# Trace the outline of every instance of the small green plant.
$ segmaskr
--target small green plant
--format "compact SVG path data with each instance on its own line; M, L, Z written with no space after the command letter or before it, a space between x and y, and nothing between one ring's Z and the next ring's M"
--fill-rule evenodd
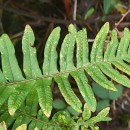
M103 0L103 4L104 12L105 15L109 14L110 12L113 8L118 2L120 0Z
M66 106L65 102L61 99L55 99L53 102L53 107L58 110L62 110L66 108Z
M85 19L89 18L94 12L95 10L92 6L85 14L84 19Z
M63 110L67 112L69 112L67 113L74 116L78 116L80 114L70 106L67 105L63 100L59 99L55 99L53 103L53 108L55 108L57 110Z
M95 117L91 117L91 113L96 112L97 102L92 89L88 81L87 74L97 83L106 89L114 91L117 91L117 89L111 80L112 79L126 87L130 87L130 81L126 74L130 76L130 67L128 63L130 62L130 48L129 44L130 38L130 32L126 27L124 30L124 34L119 43L116 30L112 30L111 39L104 52L104 47L107 37L109 30L109 23L105 23L97 35L94 42L90 53L89 50L89 45L87 39L87 34L86 29L79 30L78 32L72 24L68 28L69 33L65 37L62 43L61 49L59 54L57 53L56 49L60 36L60 29L61 28L57 27L53 30L48 39L44 51L44 59L42 69L42 71L39 67L36 50L34 46L35 37L31 28L28 24L25 29L22 41L23 61L23 70L19 68L19 66L15 54L15 50L13 45L10 39L7 34L3 34L0 38L1 67L0 74L0 123L1 121L0 127L6 128L17 129L26 129L30 130L35 129L35 130L40 129L44 130L48 129L63 130L77 130L81 129L92 130L97 130L100 128L95 124L98 122L112 120L107 116L110 108L107 107L100 112ZM70 116L67 111L61 110L56 113L51 114L53 106L58 109L59 107L55 100L54 104L53 102L51 86L52 82L56 82L61 93L64 99L69 106L71 106L66 109L72 114L72 108L80 115ZM71 87L71 83L68 78L69 76L73 77L81 94L83 98L86 103L82 105L82 103L74 92ZM73 62L75 48L76 50L76 63ZM59 62L60 68L58 68L57 61L59 56ZM63 101L61 109L63 108ZM121 70L124 73L120 73Z
M101 99L97 102L97 106L96 110L99 111L106 107L108 107L110 103L110 100L115 100L119 98L122 94L123 93L123 89L122 85L115 85L115 86L117 90L118 91L112 91L105 89L96 83L94 83L93 86L93 90L96 96L100 98Z

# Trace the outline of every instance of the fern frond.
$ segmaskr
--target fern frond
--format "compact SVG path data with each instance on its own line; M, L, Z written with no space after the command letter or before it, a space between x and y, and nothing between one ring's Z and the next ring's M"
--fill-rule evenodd
M35 116L37 115L38 105L38 94L35 89L32 89L28 95L26 99L25 105L26 103L26 108L27 114Z
M11 82L24 80L24 79L21 72L20 68L19 68L17 60L15 55L15 51L12 43L8 36L9 35L3 34L0 39L0 48L2 63L2 67L3 73L6 79L10 81Z
M4 108L3 106L7 103L8 111L7 109L1 112L0 121L7 121L6 125L9 127L14 121L13 129L15 129L23 124L27 124L29 129L38 128L42 129L43 127L41 123L32 121L31 117L24 116L20 116L17 111L25 108L26 113L32 116L41 117L38 113L40 108L40 113L43 112L42 115L50 117L52 109L52 104L53 100L52 95L51 85L53 81L57 83L60 91L67 103L74 109L78 112L82 114L82 103L76 95L72 88L69 80L69 76L73 77L77 84L79 91L84 99L90 112L94 112L96 109L96 100L91 87L88 81L86 73L96 82L105 88L116 91L116 89L111 79L127 87L130 87L130 80L127 75L130 75L130 69L129 65L130 59L130 44L129 46L130 38L130 32L126 27L124 30L124 35L118 43L117 33L113 29L111 39L106 48L104 50L105 43L109 30L109 23L106 23L101 29L97 35L93 44L91 52L89 52L89 45L87 39L87 33L85 29L83 29L77 32L74 26L71 24L68 29L69 33L65 37L61 46L60 54L57 53L56 48L58 44L60 36L60 28L58 27L53 30L48 39L45 47L44 54L44 58L42 70L40 68L37 59L36 49L34 46L35 39L33 31L29 25L26 26L23 37L22 41L23 61L23 71L25 76L23 76L22 71L19 67L15 54L15 50L11 41L7 34L3 34L0 38L0 48L2 67L0 71L0 107ZM76 47L76 57L73 56ZM58 68L57 61L60 65L60 68ZM50 126L45 125L45 129ZM74 63L74 57L77 60ZM104 120L108 120L108 118L103 118ZM58 54L60 58L58 62ZM60 127L56 125L53 127ZM92 128L94 128L92 123ZM9 119L6 118L9 116Z
M42 75L41 71L39 67L36 54L36 50L34 46L34 43L35 39L34 34L30 26L28 24L25 29L25 30L22 41L23 58L23 69L26 76L26 80L27 79L39 77Z
M48 75L58 73L57 66L57 61L58 55L56 49L60 36L60 28L58 27L54 29L50 35L46 43L45 49L44 52L44 56L43 69L43 73L44 75Z
M37 85L36 88L37 86L37 91L39 100L39 104L42 109L44 114L48 117L50 116L52 108L52 94L50 86L51 86L51 79L47 78L49 79L45 79L44 81L44 79L41 81L37 81Z
M22 42L22 47L24 55L24 71L27 79L30 78L32 78L41 77L42 75L41 71L39 67L36 54L36 50L34 46L34 40L35 40L33 32L30 26L28 24L27 27L26 27ZM51 83L51 79L42 79L44 80L39 80L35 82L34 86L37 88L36 90L38 94L39 101L39 105L40 105L43 111L43 113L49 117L52 109L52 96L50 87ZM47 52L51 52L53 51L47 50L45 49L46 54ZM49 65L49 61L48 63L44 66L48 66ZM45 67L45 71L46 73L46 69L49 69ZM54 40L57 42L57 39ZM50 41L49 39L49 43L51 43ZM48 44L47 45L48 47ZM45 59L46 61L46 58Z
M90 127L90 129L93 125L94 129L95 122L104 121L108 121L111 119L106 116L108 114L109 110L109 108L107 108L101 111L97 116L90 118L91 113L89 109L87 108L86 110L86 105L84 106L84 116L82 116L86 118L83 119L83 121L81 117L80 120L75 121L75 117L71 118L69 114L68 113L64 111L60 111L54 114L52 118L49 121L48 118L43 114L42 110L39 110L35 116L31 114L28 114L28 107L24 105L17 111L16 111L14 115L12 116L8 113L7 106L4 106L4 110L0 110L0 115L1 113L0 120L0 125L4 123L5 124L4 127L10 128L13 130L17 130L15 129L24 127L28 129L29 130L36 129L40 130L40 129L44 130L48 129L49 130L53 129L60 130L65 129L63 130L69 129L67 130L73 129L73 130L77 129L75 128L80 129L80 127L85 127L83 128L87 129ZM87 121L85 114L88 113L89 113ZM4 119L5 123L1 121L3 121ZM12 123L14 125L11 127ZM23 109L24 107L24 111Z
M64 74L65 75L57 76L56 75L55 80L58 84L58 86L61 92L67 103L71 105L77 112L81 113L81 107L82 105L80 101L73 91L70 84L68 80L68 75Z
M10 115L14 115L15 111L22 105L25 100L25 99L28 94L28 89L29 89L27 85L24 83L20 85L19 84L16 88L15 86L15 91L14 89L13 94L10 94L8 101L8 107Z

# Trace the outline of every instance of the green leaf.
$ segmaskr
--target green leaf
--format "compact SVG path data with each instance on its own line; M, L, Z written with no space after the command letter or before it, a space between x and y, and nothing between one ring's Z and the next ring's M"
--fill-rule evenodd
M33 116L36 116L38 107L38 95L35 89L31 90L26 99L26 103L25 101L26 107L26 113Z
M123 88L122 85L116 85L115 88L116 86L117 90L116 92L110 91L109 94L109 99L114 100L115 100L121 96L123 92Z
M15 118L11 116L10 115L6 107L6 110L4 107L4 109L0 116L0 122L4 122L3 121L7 124L6 125L7 128L12 125L12 124L15 120ZM19 115L15 115L16 119Z
M35 40L34 34L30 26L28 24L25 29L25 30L22 42L22 47L24 55L24 71L26 75L27 79L28 77L33 78L42 76L42 74L37 61L36 50L34 46L33 48L34 44L34 40ZM50 87L51 83L51 79L49 80L44 80L36 81L35 86L37 89L39 101L39 103L43 111L43 114L44 112L47 116L51 116L50 115L52 108L52 96ZM47 85L47 87L45 90L45 86Z
M102 87L98 84L97 83L93 83L93 90L96 96L102 99L107 99L109 95L109 91L106 89Z
M29 123L28 130L39 130L36 126L36 122L37 121L33 120ZM38 124L37 125L38 127Z
M76 48L77 54L76 53L77 62L77 66L78 68L86 65L89 63L88 56L88 52L89 54L88 48L89 46L88 45L87 34L86 29L82 29L81 31L78 31L76 41L77 45L76 43L77 47L77 50Z
M130 86L130 82L129 78L126 77L128 76L122 75L118 72L120 71L115 70L109 63L105 63L101 65L100 66L100 67L103 72L104 73L112 79L121 84L125 86L129 86L128 87Z
M123 61L115 61L111 63L120 70L129 75L130 75L130 68L128 64L127 64ZM125 59L125 58L124 57L124 59Z
M94 41L90 57L91 59L91 63L93 63L93 66L89 67L85 69L90 76L99 84L103 87L111 90L115 91L116 89L111 81L110 82L107 78L102 72L98 66L98 63L101 63L99 64L102 65L103 59L103 49L104 45L109 29L109 23L105 23L101 29L98 33ZM95 66L95 62L98 62L96 65Z
M79 70L81 71L73 72L70 74L73 76L76 81L81 94L86 102L90 110L93 112L96 110L96 100L91 87L88 83L87 77L86 76L84 72L85 71Z
M71 88L70 84L67 77L69 76L67 75L63 75L61 76L57 76L55 77L55 81L56 81L61 92L67 103L72 106L72 108L76 110L76 111L80 113L83 111L81 110L82 104L75 94Z
M0 130L7 130L7 128L5 122L4 121L0 123Z
M16 128L16 130L27 130L27 125L26 124L22 124L22 125Z
M130 32L128 28L125 28L124 30L124 34L120 41L118 48L116 57L118 58L123 57L126 55L127 55L127 50L129 46L129 43L130 39L129 41Z
M121 39L119 46L118 45L117 35L117 34L114 29L112 32L112 36L110 44L109 44L105 53L105 57L104 55L105 60L112 60L112 64L113 64L119 69L128 74L130 74L130 67L125 63L121 60L119 60L121 56L123 60L127 54L128 47L129 43L129 36L130 34L128 29L125 29L124 31L124 35ZM115 70L110 64L111 63L107 64L106 63L101 65L100 66L101 70L107 75L111 78L118 82L119 83L125 86L129 86L130 82L128 78L125 76L120 74L119 71ZM118 47L118 49L117 49L117 45ZM117 50L117 52L115 51Z
M20 129L25 128L26 128L26 124L27 124L31 122L31 119L29 117L23 116L22 115L18 117L15 121L13 125L13 126L12 130L15 130L19 128ZM24 124L24 125L23 126L23 124ZM25 129L25 130L26 130L27 129Z
M69 115L64 111L60 111L56 113L55 113L53 117L52 116L52 121L57 122L63 124L69 124L70 123L70 119L71 119Z
M107 78L101 71L98 67L99 66L95 66L95 65L91 67L85 69L86 71L93 79L95 81L100 85L105 88L113 91L116 91L116 89L113 83L107 79Z
M73 56L75 41L77 32L76 31L75 27L71 24L70 26L69 24L68 31L69 29L69 34L67 34L63 41L60 53L60 69L61 73L63 71L71 70L75 69L73 61Z
M34 78L42 76L42 74L37 61L36 50L34 46L34 43L35 39L33 31L29 25L26 25L22 41L23 58L23 69L27 79Z
M112 30L111 36L111 40L107 46L107 48L104 54L104 59L105 61L110 60L115 60L117 47L118 47L118 39L116 30Z
M97 102L97 106L96 111L100 111L109 106L109 99L103 99L105 100L101 100Z
M37 127L39 129L47 129L48 126L47 123L49 121L47 117L43 114L42 110L39 110L37 116L38 120L44 121L45 122L36 121L35 119L35 126L33 125L34 123L34 121L31 122L30 130L33 128L31 127L35 127L36 128ZM50 126L51 126L51 125L50 124Z
M110 12L115 5L115 3L116 5L119 0L103 0L103 3L104 13L107 14Z
M13 88L7 87L0 87L0 94L2 98L0 98L0 106L2 106L4 104L11 94L13 90L11 89Z
M100 112L98 114L96 117L98 120L102 120L103 118L107 116L110 110L110 108L108 107L104 109Z
M64 101L61 99L55 99L53 102L53 106L55 109L60 110L65 109L66 105Z
M48 117L50 116L52 108L52 94L50 86L51 84L51 78L49 79L50 78L46 79L45 79L37 81L36 85L37 89L38 96L39 100L39 104L44 114Z
M6 82L5 78L10 81L20 81L24 79L21 72L20 68L19 68L17 60L15 55L15 51L12 43L8 36L5 34L3 34L0 39L0 51L2 55L1 54L2 60L2 67L4 75L3 77L2 71L0 75L3 81L1 82ZM1 93L3 97L3 98L4 99L0 100L1 105L5 102L9 95L7 97L3 95L11 94L15 89L15 87L18 85L13 85L15 86L11 88L13 89L7 88L3 88L1 92L3 93ZM23 102L22 103L22 99L20 99L21 102L15 103L18 105L14 106L12 105L10 108L10 104L12 103L9 103L9 112L10 114L14 114L15 111ZM14 97L12 101L10 102L12 102L16 101L15 98L15 97L17 98L15 94L14 93L9 97ZM12 62L13 60L13 64ZM23 95L22 96L23 98ZM15 106L15 109L14 108Z
M57 45L59 40L60 34L60 28L58 27L54 29L50 35L47 41L44 52L44 58L43 69L43 73L44 75L53 74L58 72L57 67L57 58L58 56L56 50ZM48 78L48 79L43 80L43 83L40 84L40 88L39 86L37 90L38 91L39 101L41 107L45 115L48 117L50 116L52 108L52 96L51 89L50 87L52 82L52 78ZM45 83L44 84L44 81L47 82ZM46 84L47 83L48 81L48 84Z
M90 124L90 125L93 124L103 121L110 121L112 119L110 118L106 118L107 114L108 115L110 108L108 107L104 109L100 112L99 112L97 116L93 117L86 122Z
M84 17L85 20L93 14L95 10L92 6L86 13Z
M96 109L96 100L94 96L93 92L90 85L89 86L87 78L86 76L84 72L85 71L80 70L80 71L70 73L72 76L76 81L81 94L86 102L91 111L93 111L93 113ZM87 65L89 63L88 56L88 48L87 33L85 29L84 29L80 31L78 31L76 40L77 42L77 56L76 54L77 62L77 67L81 67Z
M22 84L20 87L20 85L15 87L14 85L15 91L16 92L12 92L14 93L10 95L8 101L8 107L10 115L14 115L15 111L22 105L28 93L28 90L25 88L28 86L24 86L26 84L23 84L23 88L22 86L21 88Z
M90 128L93 130L99 130L99 128L100 127L96 126L91 125Z
M43 70L43 74L46 75L56 73L58 72L57 67L57 58L58 56L56 50L57 45L60 37L60 28L58 27L54 29L51 33L46 43L46 44L44 52L44 57Z
M82 114L83 120L88 120L91 116L91 112L88 106L87 107L87 103L86 105L85 103L83 113Z
M109 31L109 24L107 21L107 24L106 22L98 33L94 41L91 53L90 57L91 55L91 62L93 63L97 61L98 61L98 62L103 60L103 57L102 52L103 48L107 35Z
M3 34L0 39L0 49L2 61L2 67L3 73L5 78L11 82L16 81L20 81L24 79L21 72L20 68L19 68L17 60L15 55L15 51L12 43L9 37L7 36L9 35Z
M80 115L79 114L78 112L74 110L71 106L68 106L67 109L71 115L76 116Z

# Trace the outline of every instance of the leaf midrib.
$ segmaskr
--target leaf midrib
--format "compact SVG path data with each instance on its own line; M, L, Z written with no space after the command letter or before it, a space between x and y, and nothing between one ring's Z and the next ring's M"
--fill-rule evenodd
M109 60L97 62L90 63L90 61L87 65L80 67L76 68L75 66L75 69L67 71L63 71L61 72L48 75L43 75L40 77L28 79L19 81L11 82L9 82L5 84L0 84L0 87L6 86L7 87L12 87L10 86L14 85L26 82L30 82L36 80L38 80L46 78L51 78L49 77L54 78L56 76L66 74L70 73L69 74L76 71L80 70L84 70L89 67L91 67L95 65L99 65L105 63L103 64L108 63L112 64L112 62L118 61L122 61L123 60L122 56L121 58L116 58L113 60Z

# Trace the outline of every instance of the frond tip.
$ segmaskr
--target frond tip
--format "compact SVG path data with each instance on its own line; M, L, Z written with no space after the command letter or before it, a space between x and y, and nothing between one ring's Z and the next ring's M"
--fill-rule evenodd
M22 125L16 128L16 130L27 130L27 125L26 124L22 124Z
M13 108L9 110L9 114L12 116L13 116L16 110L16 109Z

